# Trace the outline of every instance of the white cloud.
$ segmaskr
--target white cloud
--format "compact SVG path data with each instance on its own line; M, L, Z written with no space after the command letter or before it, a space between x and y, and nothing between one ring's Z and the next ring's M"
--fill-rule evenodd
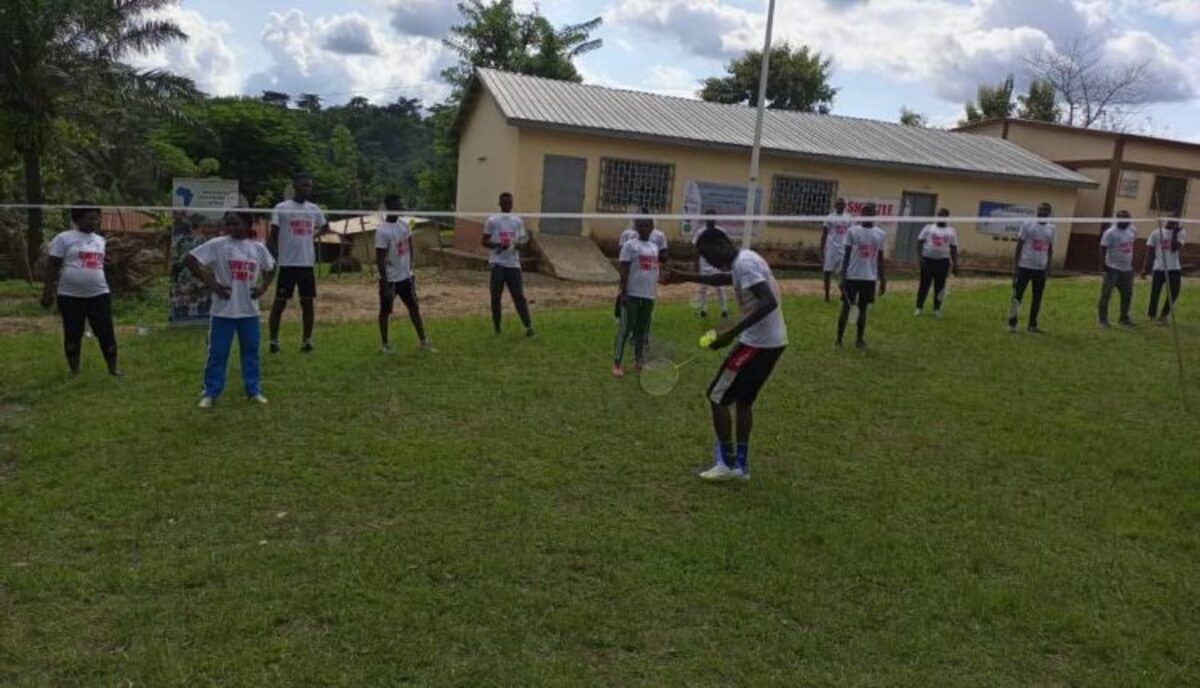
M401 34L439 39L444 38L459 18L456 3L449 0L382 0L392 13L391 26Z
M291 94L314 93L323 95L328 102L343 102L353 95L361 95L377 102L391 101L400 96L419 97L428 102L444 99L449 90L436 76L444 63L446 53L438 41L412 36L382 38L368 25L370 44L376 46L376 54L330 49L330 37L342 35L347 26L360 26L353 15L321 17L312 22L301 10L293 9L283 13L271 13L260 39L272 62L265 70L249 76L246 89L251 94L271 89Z
M605 22L635 26L653 32L670 34L688 50L702 57L721 59L737 54L753 46L756 41L761 44L762 26L766 23L761 16L716 0L625 0L604 14Z
M380 41L377 37L375 28L368 19L357 12L328 19L317 19L316 32L322 35L322 47L329 51L346 55L378 55Z
M1137 9L1141 9L1156 15L1185 24L1200 24L1200 1L1196 0L1126 0Z
M226 40L232 33L231 27L223 21L209 21L197 11L172 6L144 16L173 20L188 36L188 40L174 42L150 54L131 56L130 61L134 66L145 69L165 69L193 79L200 89L213 95L227 95L239 93L242 81L238 69L236 56Z

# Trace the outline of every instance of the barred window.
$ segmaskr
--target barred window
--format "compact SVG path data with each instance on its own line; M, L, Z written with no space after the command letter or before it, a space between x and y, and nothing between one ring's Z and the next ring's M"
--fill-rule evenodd
M1178 217L1182 217L1186 204L1188 185L1188 179L1163 176L1156 176L1150 209Z
M651 213L669 213L671 209L674 175L674 165L624 159L602 158L598 207L599 212L625 212L632 208L644 207Z
M773 179L771 210L771 215L784 216L813 216L824 215L830 211L837 189L837 182L829 180L777 175Z

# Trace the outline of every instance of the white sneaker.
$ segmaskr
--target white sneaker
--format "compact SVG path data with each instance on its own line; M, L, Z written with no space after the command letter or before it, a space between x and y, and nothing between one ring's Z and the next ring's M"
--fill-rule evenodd
M214 399L211 397L205 396L201 398L198 404L198 408L203 409L211 409L214 403Z
M933 314L936 319L941 319L942 317L942 311L939 309L933 311Z
M267 398L263 394L259 394L248 398L250 402L261 405L265 405L269 403Z
M736 473L727 467L722 462L703 472L699 475L703 480L713 481L725 481L734 479Z
M919 309L915 309L913 313L914 317L920 317L923 313L922 309L918 308Z
M429 342L425 342L420 345L420 349L422 352L434 354L437 353L437 349Z
M750 476L749 472L739 467L731 471L733 479L743 481L750 481Z

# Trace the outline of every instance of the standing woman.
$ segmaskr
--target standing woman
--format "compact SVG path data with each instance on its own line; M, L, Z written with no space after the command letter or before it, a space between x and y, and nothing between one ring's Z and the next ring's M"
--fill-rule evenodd
M100 223L100 210L91 201L77 201L71 211L73 228L56 236L50 243L48 273L42 298L42 306L49 309L56 299L63 323L64 349L71 376L77 375L80 369L81 345L86 321L98 341L110 375L120 378L124 373L118 368L118 349L111 309L111 294L104 274L106 241L96 233Z
M943 219L939 219L938 223L925 226L918 236L918 252L920 256L920 280L914 316L921 316L931 285L934 291L934 317L941 318L942 308L948 274L958 275L958 241L956 230ZM945 218L949 216L949 211L943 208L938 211L938 218Z
M238 338L242 374L245 394L250 401L261 404L268 403L261 389L259 351L261 332L259 298L268 291L274 277L275 260L266 246L250 238L253 217L251 213L228 212L223 219L227 235L215 238L194 249L185 259L186 267L207 285L213 295L210 325L208 358L204 376L204 388L199 408L209 409L224 390L226 370L234 336Z

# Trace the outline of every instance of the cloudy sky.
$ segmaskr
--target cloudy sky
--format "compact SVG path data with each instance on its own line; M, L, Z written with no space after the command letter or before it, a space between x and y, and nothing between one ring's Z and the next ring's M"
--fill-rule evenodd
M895 120L902 105L927 114L936 125L952 125L980 82L996 82L1012 71L1021 82L1021 55L1084 35L1100 42L1109 61L1148 61L1153 67L1152 91L1157 103L1146 111L1141 124L1157 134L1200 141L1200 0L778 0L777 39L811 46L833 58L838 93L834 114ZM454 60L438 41L457 18L454 0L186 0L170 12L192 39L140 61L145 65L166 66L190 76L211 94L258 93L265 89L317 93L334 103L358 94L383 103L402 95L436 101L447 93L437 74ZM588 82L682 95L693 95L701 78L718 73L729 58L762 42L767 0L540 0L540 10L558 24L604 16L605 47L578 64ZM521 7L532 7L532 0L516 0Z

